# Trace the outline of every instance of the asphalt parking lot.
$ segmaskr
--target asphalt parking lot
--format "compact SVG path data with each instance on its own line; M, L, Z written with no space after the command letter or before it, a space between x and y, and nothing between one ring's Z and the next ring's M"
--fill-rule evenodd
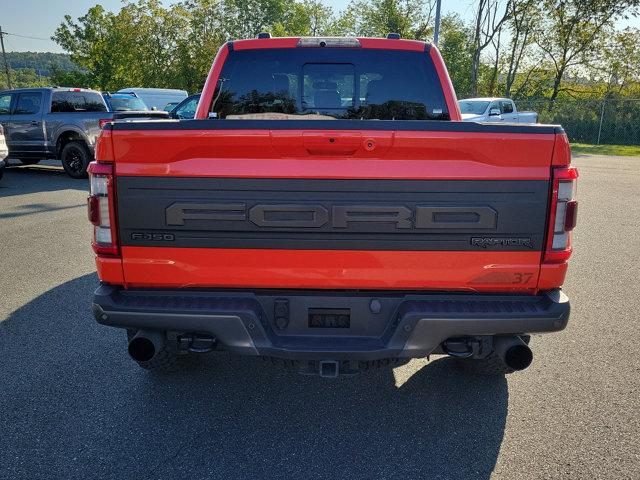
M580 212L575 238L576 249L565 289L573 303L569 327L559 334L533 337L534 363L529 370L503 378L474 377L457 371L449 359L418 360L393 370L383 369L336 380L302 376L259 360L218 355L207 359L205 367L179 376L155 376L138 368L125 354L125 333L96 325L88 306L97 281L89 242L90 230L86 217L86 182L69 179L59 168L44 166L8 169L0 184L0 435L0 479L170 479L327 478L399 479L640 478L640 347L638 343L640 299L640 157L578 157Z

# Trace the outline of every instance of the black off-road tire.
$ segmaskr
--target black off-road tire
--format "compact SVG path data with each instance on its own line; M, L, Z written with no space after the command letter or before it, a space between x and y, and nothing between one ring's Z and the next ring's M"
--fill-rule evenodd
M62 165L66 173L71 177L77 179L87 178L87 169L89 164L93 158L88 148L84 142L80 141L73 141L66 144L63 148L60 154Z
M30 159L24 158L26 159L19 159L20 162L24 165L34 165L39 163L40 161L40 159Z
M143 362L135 361L140 367L155 373L171 373L186 370L194 367L198 363L199 359L197 355L191 353L183 354L179 354L168 347L167 342L163 347L150 361ZM127 344L136 335L137 331L132 329L127 329Z

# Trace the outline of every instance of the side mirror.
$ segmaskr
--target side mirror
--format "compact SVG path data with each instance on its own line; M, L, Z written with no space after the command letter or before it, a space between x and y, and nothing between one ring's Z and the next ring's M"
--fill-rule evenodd
M500 109L496 108L494 108L489 111L489 116L500 116L501 114L501 113Z

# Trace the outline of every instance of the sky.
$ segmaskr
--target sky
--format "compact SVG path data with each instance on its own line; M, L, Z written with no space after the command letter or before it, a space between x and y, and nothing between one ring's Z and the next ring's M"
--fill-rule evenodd
M6 51L14 51L63 52L54 42L50 38L66 13L75 18L81 16L91 7L98 3L108 10L117 11L122 4L121 0L0 0L0 27L4 31L14 35L4 35ZM473 14L472 4L474 0L442 0L443 13L455 12L464 18L471 18ZM336 12L345 8L350 0L327 0L323 2L333 7ZM640 27L640 18L619 23L623 27L629 25ZM175 3L170 0L161 0L167 4Z

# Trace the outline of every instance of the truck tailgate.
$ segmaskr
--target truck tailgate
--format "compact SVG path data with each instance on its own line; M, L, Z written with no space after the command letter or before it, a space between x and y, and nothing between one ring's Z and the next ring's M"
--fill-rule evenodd
M115 124L111 133L116 163L117 218L125 283L130 286L163 287L211 287L516 291L536 290L545 236L550 188L550 171L556 133L555 127L463 124L459 122L424 122L380 121L370 130L371 122L347 121L199 121Z

